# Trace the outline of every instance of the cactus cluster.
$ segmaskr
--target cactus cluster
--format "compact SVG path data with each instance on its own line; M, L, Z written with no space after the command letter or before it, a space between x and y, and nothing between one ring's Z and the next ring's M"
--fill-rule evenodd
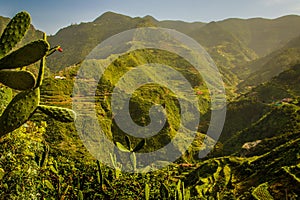
M64 122L71 122L75 120L75 112L69 109L53 106L46 106L40 105L40 88L44 76L45 58L53 53L57 50L61 51L60 45L51 49L45 34L43 39L32 42L10 53L19 41L23 38L30 26L31 19L29 14L24 11L17 14L9 23L5 29L0 39L0 83L10 88L20 91L10 102L0 117L0 137L18 128L28 120L34 114L36 110L39 110L59 121ZM37 79L31 72L18 69L32 64L40 60L40 67Z

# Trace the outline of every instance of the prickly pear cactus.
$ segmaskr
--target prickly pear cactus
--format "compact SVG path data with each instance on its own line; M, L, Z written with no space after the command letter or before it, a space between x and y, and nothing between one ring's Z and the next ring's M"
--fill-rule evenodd
M12 99L13 98L12 89L11 89L7 87L0 87L0 115L2 114L6 107Z
M18 71L4 70L0 70L0 79L2 83L3 84L13 89L18 90L27 90L32 88L35 86L36 82L34 75L31 72L27 71Z
M41 89L37 88L35 89L22 92L16 95L8 105L0 118L0 137L18 128L28 120L34 112L39 104L40 98L40 90Z
M21 41L24 36L29 28L31 23L31 19L29 14L27 12L23 11L23 12L18 13L9 23L6 27L0 39L0 58L2 57L10 51L11 51L14 46L20 41Z
M62 51L59 45L51 49L46 39L46 35L44 33L44 39L32 42L18 49L7 55L12 49L24 36L30 25L30 18L29 14L25 12L21 12L14 17L7 26L0 39L0 83L1 83L13 89L22 90L9 103L0 117L0 137L15 130L28 121L38 108L43 112L57 120L64 122L71 122L75 120L75 112L69 109L51 106L47 106L39 105L40 101L40 87L44 78L45 58L56 51ZM19 70L20 71L11 69L21 68L36 62L40 60L40 65L38 77L36 78L31 72Z
M49 45L46 41L42 40L38 40L30 43L19 49L11 53L0 60L0 69L11 69L20 68L24 66L27 66L38 61L44 57L47 53L49 49Z
M25 11L17 14L8 24L1 36L0 41L0 83L17 90L27 90L33 88L35 85L35 80L32 74L28 72L7 71L3 71L3 69L14 69L23 67L32 64L36 62L42 58L48 53L49 49L49 44L44 40L38 40L26 45L19 49L9 54L8 54L18 42L20 42L26 33L30 26L31 19L29 14Z
M56 120L63 122L73 122L75 119L76 114L75 113L73 110L66 108L59 107L55 106L47 106L42 105L38 106L38 109L49 116L50 116Z

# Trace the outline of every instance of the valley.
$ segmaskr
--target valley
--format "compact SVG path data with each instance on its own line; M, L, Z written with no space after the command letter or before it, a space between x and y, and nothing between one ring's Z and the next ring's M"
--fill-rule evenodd
M141 65L149 63L159 63L171 66L185 77L191 85L199 107L200 122L193 142L180 158L168 166L158 170L145 173L134 173L122 172L122 164L113 155L109 155L116 167L112 168L96 160L86 147L74 123L64 123L58 122L41 113L34 114L30 121L15 131L0 139L0 199L145 199L148 193L151 199L298 199L300 192L300 61L300 16L293 15L272 19L255 18L251 19L228 19L221 21L206 23L199 22L191 23L180 21L159 21L150 16L134 18L111 12L107 12L91 22L71 25L61 29L55 35L47 36L51 46L61 45L63 53L56 53L47 58L45 76L41 89L41 101L43 105L59 106L72 109L74 101L79 101L73 95L78 88L74 84L84 62L86 69L81 75L92 76L98 63L112 61L98 81L93 101L98 121L107 138L114 143L119 143L125 146L138 146L141 140L123 131L116 123L112 110L112 94L116 84L123 75ZM90 52L100 43L111 36L130 29L144 27L157 27L173 29L183 33L199 43L209 54L221 73L226 93L226 117L224 126L218 141L210 137L205 140L212 114L211 105L211 92L200 73L185 59L171 52L153 49L135 50L123 55L104 55L108 60L99 59L92 60L86 59ZM158 134L145 140L145 144L136 154L152 152L169 144L178 132L180 125L180 101L191 102L184 95L176 94L166 87L155 84L146 84L134 92L129 103L130 116L137 125L144 127L151 123L150 108L154 105L163 105L168 119ZM13 94L5 86L0 85L1 113ZM21 44L41 38L43 34L32 26ZM10 19L0 17L0 33ZM36 75L38 71L37 63L25 68ZM199 152L213 148L206 157L199 159ZM133 85L136 78L127 80L127 85ZM150 73L151 80L156 81L160 79ZM126 48L139 44L133 40ZM192 121L194 116L186 116L186 121ZM184 142L175 147L183 149ZM87 130L93 130L94 125L90 124ZM84 81L96 81L92 78ZM165 162L163 156L159 162ZM87 101L92 98L86 97Z

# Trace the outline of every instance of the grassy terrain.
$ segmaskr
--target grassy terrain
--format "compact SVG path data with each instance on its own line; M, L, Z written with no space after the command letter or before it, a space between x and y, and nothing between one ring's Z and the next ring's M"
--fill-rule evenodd
M300 176L300 89L299 85L300 75L300 66L298 60L297 38L288 43L282 51L275 48L280 44L294 37L299 27L292 28L289 34L280 28L299 21L298 16L289 16L273 20L254 19L248 20L233 19L206 24L166 21L160 22L149 16L142 18L132 18L112 13L107 13L93 22L74 25L61 30L54 36L50 37L51 42L65 46L65 52L49 60L49 67L41 89L41 104L72 108L74 83L81 66L81 62L94 46L104 39L125 29L143 26L163 26L183 30L203 44L219 66L225 83L228 96L227 115L223 131L216 145L207 157L199 159L199 152L212 147L215 142L210 138L204 143L205 135L210 122L210 94L201 76L193 66L181 57L170 52L152 49L132 51L124 55L113 55L115 59L108 67L98 82L94 100L99 122L111 142L118 142L126 146L125 135L130 138L132 146L136 146L141 140L126 133L120 129L114 120L111 105L111 97L116 84L123 75L146 63L159 63L171 66L188 80L197 99L201 119L197 134L190 146L181 157L167 167L156 171L140 174L121 172L122 164L111 155L112 159L117 167L112 169L97 161L85 147L77 131L74 123L64 123L58 122L41 113L35 113L31 120L15 131L0 139L0 199L145 199L149 195L151 199L298 199L300 192L299 188ZM150 152L162 148L174 138L180 126L180 105L179 100L187 102L192 101L181 93L176 94L168 88L154 83L149 83L135 90L130 101L130 116L135 123L141 126L145 126L152 122L148 112L152 106L159 104L163 105L168 119L162 130L155 136L148 138L140 152ZM0 113L6 107L11 98L17 92L0 85ZM91 80L97 76L94 72L99 60L90 60L85 63L86 70L84 75L91 76ZM248 86L242 79L247 78L254 85L241 93L237 92L236 87L240 82L240 88ZM252 40L263 40L260 37L271 37L264 42L265 47L250 39L250 35L256 36ZM260 29L254 28L268 26L268 34L261 36ZM35 38L40 33L33 30L27 35L28 39ZM153 82L157 81L159 77L155 76L154 71L150 71L148 75ZM126 79L129 87L139 76ZM0 29L8 20L0 18ZM36 66L30 66L30 70L36 73ZM260 57L267 54L273 50L272 56ZM186 116L187 121L192 120L193 116ZM171 84L183 84L175 81ZM54 78L59 75L64 79ZM276 34L270 34L277 29Z

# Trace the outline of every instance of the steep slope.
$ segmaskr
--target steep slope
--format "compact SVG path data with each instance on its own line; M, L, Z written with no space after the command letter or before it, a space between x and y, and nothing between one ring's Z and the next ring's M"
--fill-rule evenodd
M256 60L248 63L244 65L241 65L235 68L234 71L239 77L239 78L243 80L237 87L242 91L246 89L250 86L255 86L266 81L270 80L282 72L289 69L292 66L300 63L300 35L287 43L284 47L279 50L277 50L266 56Z
M289 69L281 73L270 81L266 83L262 84L261 84L252 90L252 92L247 93L246 96L257 100L258 101L268 103L279 101L285 98L291 98L296 99L299 95L300 97L300 90L299 86L300 82L300 64L298 64L293 66Z
M251 49L260 57L266 56L268 54L282 47L290 40L298 36L300 31L299 22L300 24L300 16L294 15L289 15L274 19L265 19L261 18L245 19L229 19L222 21L218 22L218 24L231 33L237 37L246 45Z
M248 48L242 43L233 35L220 26L217 22L211 22L199 30L192 33L191 36L197 40L201 44L206 47L208 51L214 60L221 71L225 81L229 85L235 85L238 80L235 74L232 73L232 68L243 63L257 58L256 54L250 49Z
M299 194L299 173L300 169L299 162L300 162L299 157L300 138L290 138L290 140L282 143L277 142L277 146L273 146L269 151L258 156L247 157L227 156L216 158L212 158L202 162L193 169L181 169L182 171L189 170L187 175L184 174L188 172L182 172L181 176L183 176L185 184L191 191L192 196L196 195L198 199L208 199L212 198L217 199L257 199L253 197L260 199L274 199L278 200L288 198L293 199L297 199L297 194Z
M82 23L78 25L72 25L60 30L55 36L49 37L50 44L55 45L60 44L64 49L64 55L56 55L52 56L49 60L49 65L52 71L58 71L66 67L77 63L83 61L88 54L99 44L104 40L111 36L129 29L135 28L143 21L139 18L132 18L122 15L110 12L107 12L92 22L86 23Z
M187 61L169 52L161 52L161 50L137 50L118 57L105 71L99 82L98 88L96 92L96 106L98 111L99 123L105 128L104 132L114 141L123 142L125 135L128 135L133 143L137 143L138 139L121 130L115 123L111 105L112 94L116 84L123 75L130 70L136 69L136 67L149 62L152 63L163 63L171 66L175 66L177 70L181 72L190 83L195 91L200 90L206 92L199 99L200 111L203 113L208 111L209 102L208 102L206 85L200 83L204 81ZM147 74L152 83L145 84L134 92L129 105L130 115L133 121L141 126L147 126L151 121L149 114L151 106L159 104L164 106L168 117L168 119L163 128L155 136L147 138L147 144L144 148L145 151L148 151L160 148L169 143L176 133L180 125L180 106L183 101L187 103L191 101L182 94L174 94L169 88L155 84L159 78L155 75L155 71L148 71ZM90 68L85 72L93 71L94 63L100 61L88 60L85 66ZM138 77L134 76L135 77L126 77L126 85L131 86ZM173 82L173 84L177 84L179 88L183 83L179 79L178 82ZM118 105L116 107L123 108L124 104ZM127 91L122 91L123 96L127 94ZM193 117L192 113L191 116L185 116L188 117Z
M179 175L184 178L185 185L191 190L192 195L196 195L201 199L215 198L226 199L253 199L257 198L268 199L282 199L287 198L296 199L300 191L298 186L300 181L299 151L300 141L299 137L300 133L300 111L299 102L300 88L299 84L300 76L300 65L295 65L290 69L283 72L269 82L258 86L248 93L228 105L227 118L223 132L221 136L219 145L215 147L209 158L193 167L185 170Z
M225 83L229 86L235 86L238 81L234 74L230 73L230 69L239 63L245 62L249 60L253 60L256 56L254 52L241 43L238 39L215 23L206 24L202 23L188 23L177 21L164 21L160 22L150 16L147 16L143 18L132 18L110 12L108 12L99 17L93 22L70 26L61 30L54 36L49 37L49 40L52 45L60 44L64 49L64 55L55 55L49 58L49 66L53 72L77 63L85 59L85 58L93 48L105 39L113 35L132 28L140 27L157 26L175 29L184 33L192 37L206 48L213 58L223 74Z
M293 60L298 56L298 51L290 48L279 50L263 58L259 59L258 58L278 49L292 39L299 35L300 28L296 24L300 22L300 17L296 16L287 16L272 20L258 18L245 20L239 19L230 19L218 22L204 23L198 22L192 23L188 23L180 21L159 21L150 16L132 18L130 17L110 12L107 12L92 22L73 25L62 29L55 35L50 37L49 40L52 45L61 44L65 51L63 55L55 55L49 58L49 66L52 71L57 71L71 65L81 62L95 46L107 38L113 35L132 28L153 26L169 28L182 32L193 38L205 48L213 58L222 74L229 96L233 96L233 92L240 79L245 80L240 86L240 89L260 81L265 81L283 71L281 67L277 67L278 62L282 66L295 64L296 62L286 63L285 57L288 56ZM276 56L277 60L272 59ZM269 68L264 67L266 64ZM283 69L288 69L284 66Z
M300 114L299 110L300 80L300 65L295 65L290 69L283 72L278 76L274 78L269 82L260 85L241 97L235 102L230 103L227 108L227 118L223 132L220 138L220 142L223 143L223 153L230 154L240 150L244 143L276 137L286 133L295 134L300 131Z

